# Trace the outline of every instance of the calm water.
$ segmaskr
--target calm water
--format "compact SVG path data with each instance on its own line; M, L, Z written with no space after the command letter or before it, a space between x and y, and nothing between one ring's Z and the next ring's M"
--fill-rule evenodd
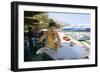
M83 39L82 41L86 41L86 42L90 43L90 31L60 31L66 35L68 35L77 40L80 39L80 40Z

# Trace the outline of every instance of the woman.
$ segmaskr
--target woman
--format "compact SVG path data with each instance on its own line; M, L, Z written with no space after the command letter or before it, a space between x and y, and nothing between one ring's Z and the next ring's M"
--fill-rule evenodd
M47 33L42 36L39 41L41 42L45 39L46 39L46 43L45 47L48 48L53 49L53 50L57 51L58 47L59 48L61 41L58 33L57 32L56 30L55 32L56 26L57 25L53 22L52 21L49 25L49 27Z

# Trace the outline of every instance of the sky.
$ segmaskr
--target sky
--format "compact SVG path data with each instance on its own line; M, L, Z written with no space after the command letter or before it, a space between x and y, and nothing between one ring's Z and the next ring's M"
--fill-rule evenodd
M82 13L61 13L49 12L48 15L49 18L56 20L65 24L90 24L91 15L90 14Z

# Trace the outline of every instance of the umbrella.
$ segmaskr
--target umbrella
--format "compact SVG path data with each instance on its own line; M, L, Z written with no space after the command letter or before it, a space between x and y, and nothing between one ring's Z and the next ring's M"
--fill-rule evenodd
M26 24L30 24L34 23L32 24L39 23L39 20L35 19L34 19L31 17L24 17L24 23Z
M28 17L26 16L31 17L38 14L42 13L43 12L39 12L29 11L24 11L24 16L26 17Z

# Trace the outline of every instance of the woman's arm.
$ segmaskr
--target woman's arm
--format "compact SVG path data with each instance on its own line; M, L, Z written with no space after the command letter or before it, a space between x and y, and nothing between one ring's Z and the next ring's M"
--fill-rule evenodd
M47 37L45 35L41 36L41 38L39 40L39 42L41 42Z
M57 33L58 45L62 44L61 43L61 40L59 34Z

